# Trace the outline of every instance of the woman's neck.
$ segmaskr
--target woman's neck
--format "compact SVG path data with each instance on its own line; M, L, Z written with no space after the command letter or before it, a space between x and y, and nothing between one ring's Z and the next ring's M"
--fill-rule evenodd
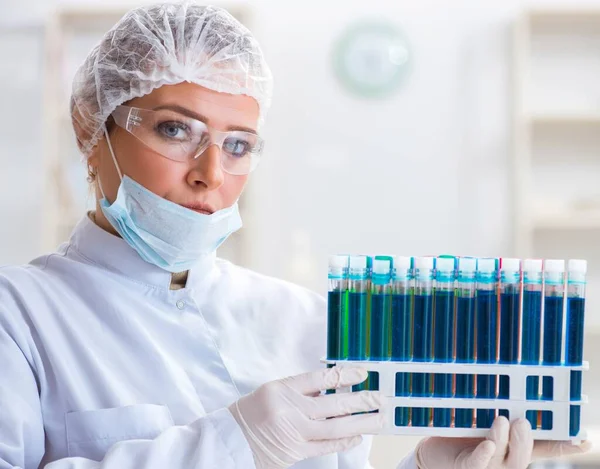
M98 226L109 233L115 236L120 237L120 236L108 221L101 210L97 210L88 212L88 217ZM178 290L186 287L187 280L189 271L183 271L185 272L174 273L171 275L171 279L170 290Z
M96 210L88 212L88 215L93 222L98 226L107 232L115 236L120 237L118 233L108 221L97 205Z

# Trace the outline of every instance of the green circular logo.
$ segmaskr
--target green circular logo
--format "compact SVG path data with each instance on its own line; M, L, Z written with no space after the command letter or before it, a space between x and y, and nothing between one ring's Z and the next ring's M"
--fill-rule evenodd
M397 25L381 21L359 22L351 26L343 33L334 48L334 68L337 76L343 85L352 92L367 97L386 97L396 90L408 74L411 55L408 41Z

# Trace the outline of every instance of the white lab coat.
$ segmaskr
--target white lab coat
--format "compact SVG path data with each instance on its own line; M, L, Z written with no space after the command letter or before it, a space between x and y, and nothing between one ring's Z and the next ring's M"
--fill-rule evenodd
M186 288L170 291L171 274L143 261L124 241L102 230L86 217L77 226L69 242L61 246L57 252L37 259L25 266L0 268L0 468L95 469L204 469L255 468L251 451L227 406L265 382L319 368L325 341L325 302L321 297L297 286L251 272L209 255L190 270ZM371 442L368 437L362 445L350 452L308 460L293 466L299 469L363 469L369 466L367 460Z

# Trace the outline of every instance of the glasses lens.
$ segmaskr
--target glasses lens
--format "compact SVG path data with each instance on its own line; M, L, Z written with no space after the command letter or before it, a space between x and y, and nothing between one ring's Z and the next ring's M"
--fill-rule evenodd
M186 161L191 158L201 145L207 144L210 140L206 126L201 122L184 116L178 113L169 110L149 111L140 110L138 116L133 121L130 131L146 145L167 158L178 161Z
M255 134L246 132L236 132L230 133L224 141L222 147L223 165L225 170L233 174L247 174L255 168L259 160L263 145L262 139Z

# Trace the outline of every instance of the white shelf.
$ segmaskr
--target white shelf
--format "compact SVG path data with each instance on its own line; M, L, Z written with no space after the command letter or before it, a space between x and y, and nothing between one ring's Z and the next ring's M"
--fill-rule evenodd
M571 23L574 21L595 22L600 22L600 9L582 6L581 8L534 8L529 10L528 15L531 22L546 21L550 20L554 22Z
M563 7L534 7L525 11L514 26L514 108L513 120L514 150L513 167L514 253L519 257L532 257L537 251L539 240L536 232L558 230L569 231L568 236L579 236L579 231L600 230L600 210L590 203L574 206L574 202L595 196L596 189L589 184L600 167L600 140L594 136L600 135L600 89L596 76L600 68L600 55L596 54L600 41L600 9L563 3ZM563 180L568 180L556 194L557 199L540 205L538 199L546 196L537 192L541 188ZM590 243L590 257L597 247Z
M600 125L600 111L598 112L539 112L533 113L526 117L533 125Z
M586 212L583 211L579 212L548 214L540 214L534 217L533 222L533 229L546 230L554 229L567 230L596 229L600 230L600 211Z

